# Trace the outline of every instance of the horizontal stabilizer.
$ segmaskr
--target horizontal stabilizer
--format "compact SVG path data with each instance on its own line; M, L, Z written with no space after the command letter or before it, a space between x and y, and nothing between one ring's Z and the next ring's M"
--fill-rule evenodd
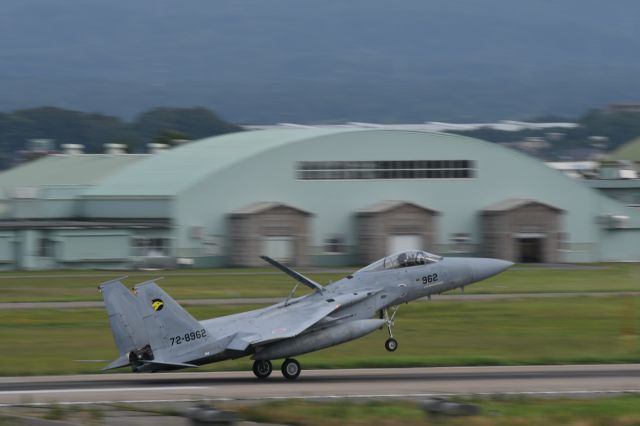
M123 367L130 365L130 362L128 358L128 354L123 354L123 355L103 368L102 367L102 371L106 371L108 370L115 369Z
M198 368L199 366L194 364L182 363L173 362L157 361L145 361L146 364L169 367L188 368Z
M312 289L320 292L324 291L324 287L318 283L310 279L288 267L274 260L267 256L259 256L264 260L293 278L299 282Z

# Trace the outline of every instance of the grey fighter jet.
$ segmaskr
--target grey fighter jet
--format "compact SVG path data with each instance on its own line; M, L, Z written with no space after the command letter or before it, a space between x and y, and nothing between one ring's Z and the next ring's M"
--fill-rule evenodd
M398 306L407 302L469 285L499 273L510 267L512 263L504 260L477 258L444 258L421 250L403 252L383 258L330 285L324 286L265 256L261 258L299 282L286 300L268 307L227 316L200 321L195 319L153 281L137 284L132 294L118 279L100 285L116 345L121 356L107 366L105 370L128 366L135 372L151 372L193 367L213 362L249 356L254 360L253 371L258 378L265 379L272 373L272 360L283 359L282 374L288 379L296 379L301 371L300 364L292 357L354 340L386 326L389 337L385 343L386 350L393 352L399 345L393 336L392 329ZM314 290L301 297L292 297L299 283Z

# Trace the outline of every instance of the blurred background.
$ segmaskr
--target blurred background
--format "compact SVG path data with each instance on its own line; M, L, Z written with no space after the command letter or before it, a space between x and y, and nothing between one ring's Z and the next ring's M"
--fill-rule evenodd
M0 154L5 172L0 174L0 256L3 269L105 268L116 269L236 266L259 266L259 252L293 265L334 266L365 264L400 249L421 248L448 255L476 255L542 263L640 260L640 182L638 175L640 137L639 31L635 23L636 2L624 1L611 5L585 1L508 3L500 0L478 2L315 2L303 4L290 0L183 3L158 1L108 2L9 0L0 13ZM467 135L491 142L470 141Z
M199 319L236 313L284 299L294 285L290 279L264 268L260 254L300 268L323 285L337 280L363 265L400 250L422 249L442 255L496 257L519 263L511 270L468 289L469 295L446 296L429 305L418 302L399 311L397 333L403 347L390 357L378 335L302 357L305 368L397 367L545 364L631 364L639 360L640 219L640 2L627 0L606 3L588 0L486 1L358 0L351 1L237 0L176 2L165 0L97 1L4 0L0 9L0 342L0 376L97 372L102 365L74 362L79 359L112 359L116 353L96 285L126 270L128 286L156 277L158 269L167 270L162 285ZM584 424L613 424L623 415L630 424L640 419L637 395L596 402L587 411L585 401L476 401L484 409L476 424L567 424L569 418ZM424 414L412 403L322 403L288 401L239 407L250 419L301 424L377 424L424 422ZM47 406L35 415L59 420L75 416L76 424L115 424L112 405L74 415ZM247 370L247 359L206 366L207 370ZM513 388L527 393L533 382L517 375ZM634 378L635 370L612 374L618 390L623 376ZM25 401L25 415L34 415L33 401ZM0 397L13 389L0 384Z

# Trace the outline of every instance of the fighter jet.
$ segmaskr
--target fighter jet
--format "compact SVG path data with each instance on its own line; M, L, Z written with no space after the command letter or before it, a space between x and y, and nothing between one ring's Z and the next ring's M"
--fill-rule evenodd
M280 370L286 379L295 379L301 374L301 365L292 357L354 340L384 327L389 334L384 347L392 353L399 346L392 332L399 305L415 300L469 285L497 274L512 266L512 262L497 259L441 257L424 251L415 250L398 253L381 259L331 284L324 286L266 256L261 258L297 281L296 285L286 299L279 303L261 309L200 321L195 319L153 281L142 283L135 286L132 294L118 278L100 285L114 338L120 357L103 369L107 370L130 366L133 372L151 372L197 367L204 364L247 356L253 359L253 372L258 379L265 379L272 374L272 360L285 359ZM313 291L299 297L293 297L299 284L309 287Z

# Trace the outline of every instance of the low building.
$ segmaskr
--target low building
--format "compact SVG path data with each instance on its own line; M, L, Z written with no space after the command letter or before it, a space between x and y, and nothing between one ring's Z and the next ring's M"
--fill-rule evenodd
M518 261L564 262L640 261L640 213L530 157L492 143L454 135L409 130L300 128L250 131L204 139L149 156L115 155L104 169L91 165L94 156L83 154L50 156L0 174L0 185L5 195L0 223L0 263L5 269L170 267L184 265L199 267L262 265L258 255L268 255L294 265L338 266L366 263L394 251L419 247L443 255L493 256ZM56 173L69 174L69 180L47 179Z

